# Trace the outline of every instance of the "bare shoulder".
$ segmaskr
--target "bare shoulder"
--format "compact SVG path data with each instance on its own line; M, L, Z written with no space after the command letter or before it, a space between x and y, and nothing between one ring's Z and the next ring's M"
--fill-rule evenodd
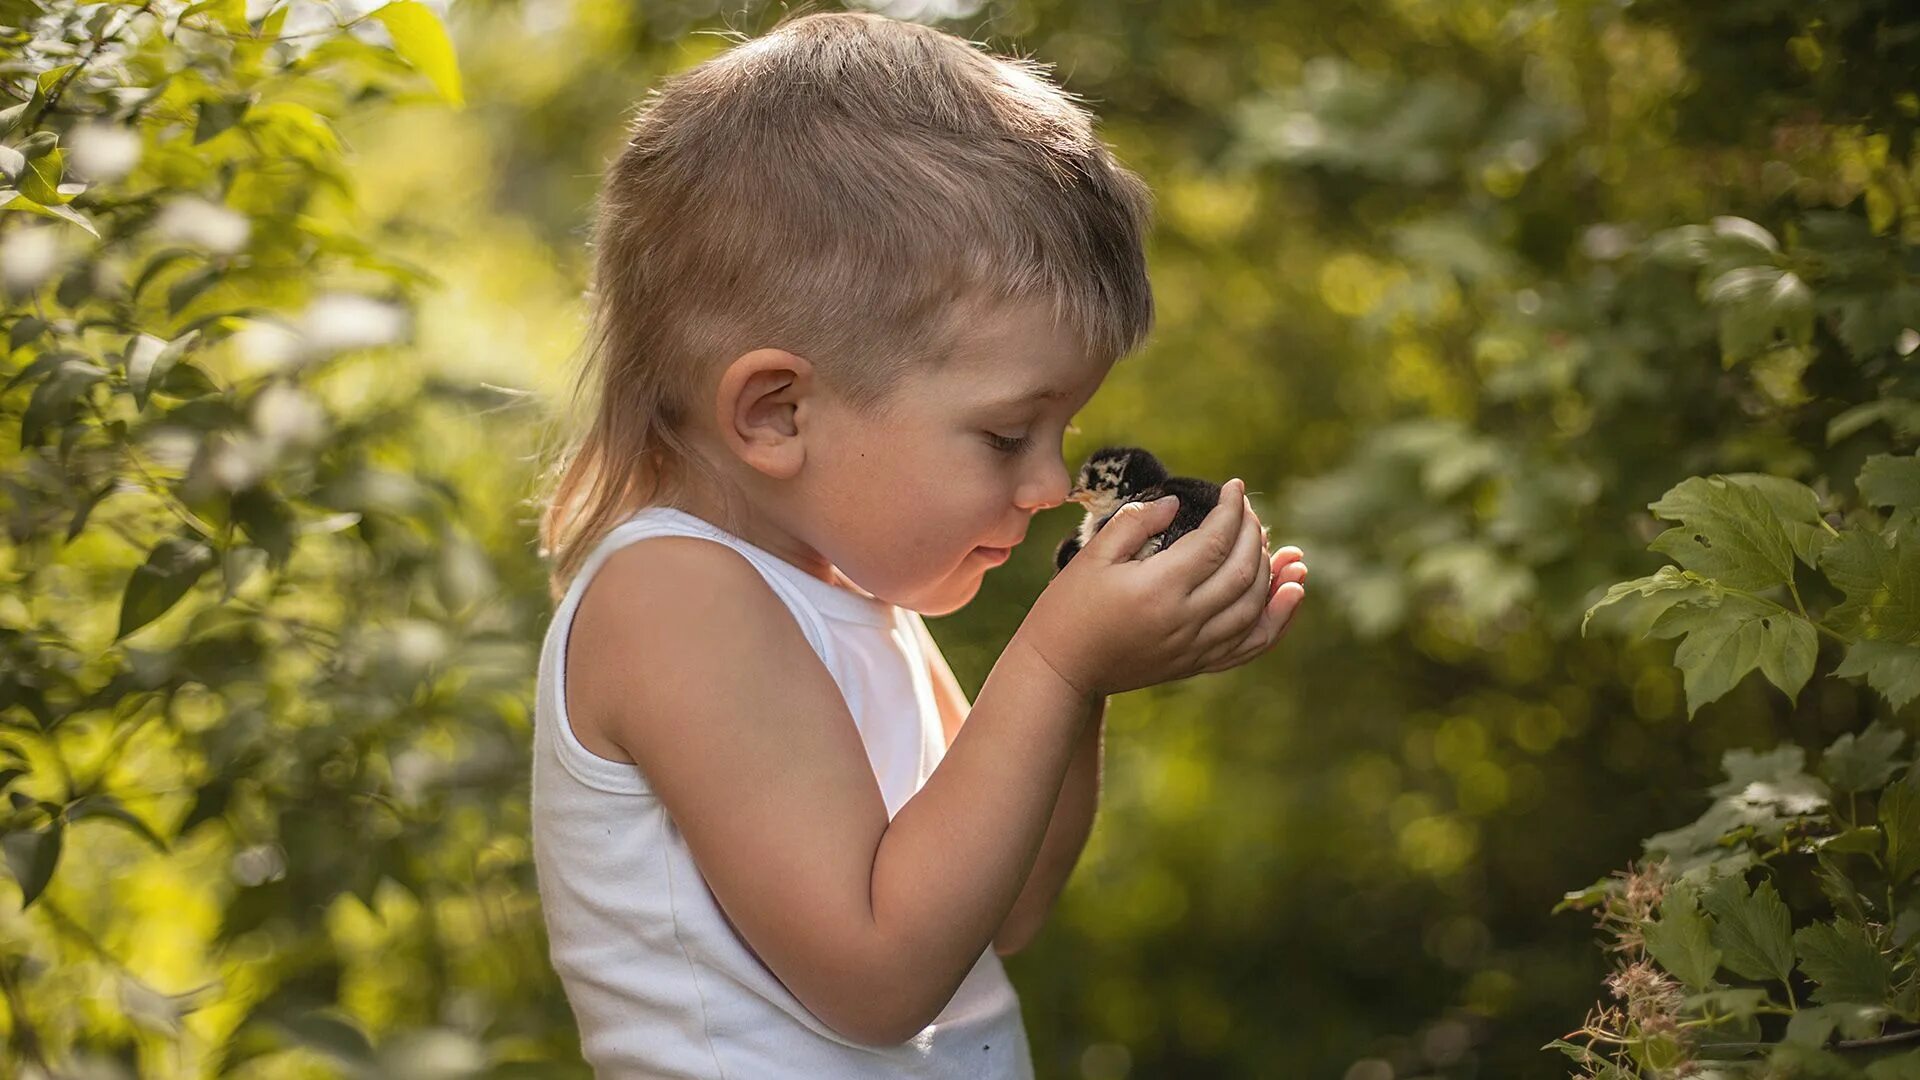
M871 1032L871 996L861 977L870 958L870 873L889 818L858 731L840 691L782 600L744 557L726 545L696 537L659 537L622 547L602 565L582 597L570 638L569 681L579 686L578 714L637 765L677 825L715 898L761 960L822 1020L846 1033Z
M703 626L685 624L688 619L719 629L707 620L732 612L742 616L757 608L763 617L772 611L759 602L762 594L780 604L744 557L722 544L690 536L662 536L624 545L605 560L584 590L569 631L565 685L567 714L580 741L599 756L631 763L634 759L612 732L613 721L632 719L634 699L628 696L634 665L675 665L676 643L698 636Z

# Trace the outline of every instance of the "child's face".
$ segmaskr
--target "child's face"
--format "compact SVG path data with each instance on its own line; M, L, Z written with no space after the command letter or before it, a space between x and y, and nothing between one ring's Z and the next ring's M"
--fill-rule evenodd
M948 614L973 599L986 572L1006 556L983 548L1007 548L1022 542L1033 513L1063 503L1072 480L1060 452L1065 429L1103 381L1111 363L1086 359L1070 332L1055 328L1044 305L1021 305L982 317L951 362L937 370L906 377L879 418L865 418L834 399L822 402L807 448L813 546L851 580L881 599L930 615ZM1044 389L1055 395L1041 399L1030 394Z

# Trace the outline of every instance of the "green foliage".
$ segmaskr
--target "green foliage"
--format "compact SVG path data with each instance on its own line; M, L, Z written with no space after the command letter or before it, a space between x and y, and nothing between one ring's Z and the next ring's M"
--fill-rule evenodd
M1638 609L1648 635L1679 639L1673 661L1682 673L1689 718L1728 696L1756 669L1795 705L1826 654L1831 677L1864 682L1896 715L1920 693L1920 586L1913 523L1920 496L1920 461L1913 457L1910 392L1895 365L1914 351L1920 315L1909 284L1916 251L1914 165L1902 165L1858 214L1811 207L1784 216L1783 234L1732 215L1656 233L1645 247L1649 258L1694 274L1699 302L1717 316L1716 337L1723 368L1747 367L1788 419L1811 409L1830 450L1885 421L1897 452L1806 457L1794 475L1728 474L1683 479L1647 508L1671 523L1648 547L1674 561L1651 574L1615 585L1586 611L1581 630L1604 607ZM1914 1055L1870 1059L1920 1029L1915 930L1920 928L1920 773L1899 757L1907 732L1877 718L1831 740L1813 777L1798 746L1784 744L1765 754L1729 750L1712 804L1696 823L1645 840L1646 868L1567 896L1561 907L1601 906L1624 962L1610 982L1626 1009L1598 1009L1582 1029L1587 1052L1638 1075L1681 1076L1709 1061L1727 1075L1896 1076L1913 1069ZM1659 990L1669 976L1700 992L1720 989L1718 969L1765 990L1758 998L1677 1000ZM1813 71L1866 44L1812 25L1798 42ZM1901 118L1888 117L1887 139L1866 127L1865 144L1912 153L1912 94ZM1835 400L1818 403L1791 384L1814 372L1850 370L1870 376L1850 384L1826 379ZM1887 9L1869 19L1879 40L1920 36L1920 22ZM1731 1042L1712 1034L1728 1019L1753 1026L1770 1017L1786 1018ZM1714 922L1703 935L1690 898L1701 887ZM1748 891L1744 875L1756 865L1782 880ZM1683 1054L1650 1062L1648 1048L1670 1046L1678 1032ZM1692 33L1713 20L1661 9ZM1861 137L1838 116L1812 121ZM1724 1063L1764 1059L1764 1074ZM1666 890L1656 922L1646 897ZM1705 53L1729 50L1696 37Z
M1920 791L1920 769L1891 756L1904 737L1877 725L1859 736L1841 735L1822 756L1821 770L1853 795L1874 797L1878 818L1872 824L1818 795L1819 782L1803 771L1804 754L1790 745L1765 754L1729 751L1723 765L1728 779L1712 790L1722 798L1694 827L1647 841L1647 864L1567 896L1566 907L1599 907L1624 963L1611 982L1625 1009L1598 1009L1578 1033L1588 1041L1557 1045L1609 1056L1618 1065L1630 1057L1649 1075L1687 1075L1688 1062L1713 1062L1723 1069L1760 1055L1788 1075L1853 1075L1849 1059L1818 1049L1863 1050L1901 1042L1920 1018L1920 883L1914 882L1914 794ZM1832 912L1804 912L1798 929L1781 890L1792 896L1825 895ZM1865 763L1866 746L1885 756L1870 770ZM1769 875L1749 890L1749 875L1757 866ZM1670 989L1674 979L1694 992L1684 997ZM1881 787L1894 770L1905 770L1900 781ZM1650 1045L1663 1061L1646 1064Z
M1349 1075L1528 1076L1549 1071L1537 1049L1588 1000L1599 959L1540 900L1639 849L1691 883L1698 902L1653 936L1703 991L1645 962L1618 981L1695 1028L1641 1030L1620 1059L1567 1039L1556 1046L1590 1076L1675 1072L1705 1041L1744 1045L1695 1075L1913 1075L1911 1049L1837 1046L1904 1029L1916 919L1888 904L1920 871L1899 711L1916 695L1909 577L1919 423L1912 17L1894 1L1142 5L993 1L947 28L1052 62L1160 196L1154 341L1114 370L1066 453L1122 439L1156 447L1188 474L1247 476L1277 539L1307 550L1319 599L1272 660L1114 703L1101 822L1046 934L1011 961L1043 1076ZM524 835L526 701L545 594L514 499L526 490L518 398L422 373L434 363L497 364L545 386L567 359L581 276L580 209L648 84L778 16L772 5L719 15L695 2L456 5L461 79L424 7L389 4L342 31L287 4L54 5L0 0L0 245L10 281L1 376L0 788L10 795L0 846L25 906L0 902L0 989L9 989L7 1063L138 1074L585 1075L544 953ZM1046 575L1023 554L935 634L976 687ZM1888 1005L1826 1000L1831 984L1876 985L1850 926L1890 963ZM1673 828L1716 761L1727 767L1696 822Z
M514 1068L578 1069L564 1003L528 1000L516 972L541 972L540 932L526 850L497 846L523 816L516 742L527 723L517 690L539 607L492 594L498 572L479 544L478 483L427 452L430 426L491 396L431 377L380 385L409 331L410 311L435 278L382 249L394 243L361 216L340 130L406 99L462 101L451 45L431 9L405 1L342 24L327 16L283 34L293 4L181 3L61 5L22 0L0 5L1 101L0 261L6 300L0 356L0 574L0 786L7 794L0 834L14 890L0 919L0 978L8 1033L0 1070L12 1075L303 1075L345 1064L373 1075L469 1075ZM465 1010L392 1009L352 987L384 969L436 996L459 980Z

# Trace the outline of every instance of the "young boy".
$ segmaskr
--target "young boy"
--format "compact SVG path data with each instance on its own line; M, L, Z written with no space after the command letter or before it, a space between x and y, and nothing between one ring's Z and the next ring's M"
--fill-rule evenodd
M960 608L1025 535L1031 514L1063 502L1070 479L1057 449L1070 419L1152 324L1142 248L1149 195L1094 137L1086 114L1025 62L991 57L952 35L870 14L800 16L670 81L647 102L604 185L596 233L595 345L582 380L599 402L563 463L542 528L558 601L539 664L533 799L534 850L553 955L596 1071L615 1076L1031 1077L1019 1003L999 961L1035 935L1085 843L1095 805L1105 696L1248 662L1276 642L1305 591L1297 548L1270 554L1237 479L1201 527L1145 561L1129 556L1172 519L1172 504L1128 506L1045 588L969 706L920 618Z

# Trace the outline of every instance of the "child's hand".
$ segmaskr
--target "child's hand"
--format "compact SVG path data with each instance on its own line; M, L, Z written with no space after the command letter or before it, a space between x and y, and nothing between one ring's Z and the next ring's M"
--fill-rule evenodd
M1274 587L1274 562L1295 562L1298 552L1286 560L1266 555L1263 528L1244 497L1244 483L1234 479L1223 486L1219 502L1198 527L1158 553L1138 562L1130 558L1146 539L1170 525L1178 500L1129 505L1116 514L1047 586L1014 638L1035 651L1068 683L1085 696L1116 693L1231 667L1253 658L1274 644L1304 592L1304 566L1280 587Z

